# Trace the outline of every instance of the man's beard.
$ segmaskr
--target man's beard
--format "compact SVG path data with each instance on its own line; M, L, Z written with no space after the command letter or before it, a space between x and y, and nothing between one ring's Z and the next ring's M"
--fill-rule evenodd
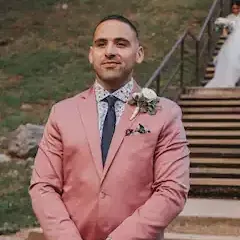
M97 71L97 69L95 69L95 72L99 80L110 83L113 82L118 82L120 83L127 80L131 74L132 72L132 70L127 70L123 71L122 69L107 69L103 71Z

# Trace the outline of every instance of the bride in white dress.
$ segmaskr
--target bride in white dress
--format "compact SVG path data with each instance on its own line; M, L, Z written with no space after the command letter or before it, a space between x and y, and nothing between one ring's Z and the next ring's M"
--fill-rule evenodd
M237 83L240 79L240 17L238 17L234 20L230 20L226 18L218 18L215 23L217 25L223 25L229 27L231 32L223 45L218 55L215 60L215 74L213 79L208 82L205 86L205 88L222 88L235 87Z

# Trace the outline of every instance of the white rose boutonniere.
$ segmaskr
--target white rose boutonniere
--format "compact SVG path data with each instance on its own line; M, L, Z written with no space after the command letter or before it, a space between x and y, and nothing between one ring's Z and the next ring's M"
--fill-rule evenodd
M155 115L157 111L157 104L159 101L159 99L157 95L152 89L146 88L142 88L141 92L137 93L133 93L132 97L129 101L128 104L135 106L136 106L135 110L132 115L130 119L131 120L132 120L136 117L139 112L143 113L147 113L150 115Z

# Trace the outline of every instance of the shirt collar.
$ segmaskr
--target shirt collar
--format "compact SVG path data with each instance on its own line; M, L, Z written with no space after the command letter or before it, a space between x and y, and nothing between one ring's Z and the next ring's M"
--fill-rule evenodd
M134 82L132 78L131 81L128 82L123 86L117 90L115 92L111 93L103 88L97 81L95 82L94 86L96 97L97 102L99 102L106 98L107 96L112 95L114 96L123 102L127 102L131 93L133 89Z

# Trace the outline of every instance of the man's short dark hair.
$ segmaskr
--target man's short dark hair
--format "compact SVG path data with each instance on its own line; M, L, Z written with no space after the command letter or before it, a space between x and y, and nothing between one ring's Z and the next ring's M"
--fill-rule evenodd
M236 5L240 6L240 0L235 0L233 1L232 2L232 6L235 5Z
M130 26L130 27L135 33L137 38L139 38L139 34L137 29L135 25L128 19L125 17L121 15L113 14L115 15L109 15L105 17L101 20L99 21L94 30L94 34L96 30L99 25L104 22L110 20L115 20L125 23Z

